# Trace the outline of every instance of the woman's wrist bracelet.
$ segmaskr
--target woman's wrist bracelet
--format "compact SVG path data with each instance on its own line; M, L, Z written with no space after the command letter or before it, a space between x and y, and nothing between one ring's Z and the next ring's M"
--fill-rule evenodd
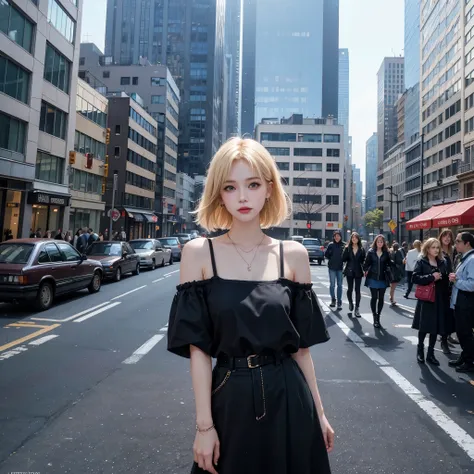
M214 430L215 425L213 423L210 427L206 428L200 428L196 423L196 431L200 432L198 433L203 433L211 431L213 428Z

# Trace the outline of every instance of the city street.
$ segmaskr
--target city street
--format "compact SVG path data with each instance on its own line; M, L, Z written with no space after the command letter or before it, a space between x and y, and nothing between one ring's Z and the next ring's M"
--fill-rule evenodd
M166 327L169 309L179 280L179 264L123 278L119 283L105 283L99 293L91 295L86 291L59 300L49 311L34 314L23 307L0 304L0 474L15 472L37 472L43 474L125 473L188 474L190 469L195 428L194 405L188 361L166 352ZM312 265L312 279L328 324L331 341L311 349L326 413L336 432L335 450L330 456L334 474L474 473L474 381L448 367L448 356L436 351L441 367L418 366L415 351L417 333L410 328L416 300L404 300L402 290L396 292L397 307L384 306L381 321L383 329L377 331L372 325L367 288L363 287L360 319L350 318L346 301L342 312L330 311L327 266ZM459 346L453 346L453 353L459 353Z

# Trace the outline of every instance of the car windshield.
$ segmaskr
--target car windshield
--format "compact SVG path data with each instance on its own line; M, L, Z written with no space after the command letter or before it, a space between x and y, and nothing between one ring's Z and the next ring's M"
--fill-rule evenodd
M100 243L95 243L88 247L86 251L86 255L105 256L121 256L122 254L121 247L121 243L116 243L98 242Z
M321 244L319 240L315 239L305 239L303 240L303 244L305 247L316 246L321 246Z
M26 264L28 261L35 246L31 244L11 244L5 243L0 245L0 264Z
M129 242L130 246L135 250L140 249L152 250L153 248L153 242L143 240L145 241L133 241Z
M166 239L162 238L158 240L164 245L175 246L179 243L177 239L178 238L172 238Z
M188 241L190 240L190 236L186 234L180 234L182 235L177 235L178 238L182 241Z

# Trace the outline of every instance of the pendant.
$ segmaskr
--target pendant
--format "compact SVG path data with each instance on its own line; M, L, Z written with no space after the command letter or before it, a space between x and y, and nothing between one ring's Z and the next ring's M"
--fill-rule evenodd
M248 265L248 268L247 268L250 273L251 270L251 265Z

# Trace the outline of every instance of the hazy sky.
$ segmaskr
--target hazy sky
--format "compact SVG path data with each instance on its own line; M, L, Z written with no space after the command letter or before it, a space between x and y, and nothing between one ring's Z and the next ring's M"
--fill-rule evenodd
M349 48L350 62L350 118L349 133L353 138L353 162L362 169L361 177L365 179L365 141L376 131L377 91L376 75L384 57L403 55L404 21L404 0L340 0L340 48ZM106 0L84 0L84 13L82 27L82 41L93 42L102 50L104 46L105 28Z

